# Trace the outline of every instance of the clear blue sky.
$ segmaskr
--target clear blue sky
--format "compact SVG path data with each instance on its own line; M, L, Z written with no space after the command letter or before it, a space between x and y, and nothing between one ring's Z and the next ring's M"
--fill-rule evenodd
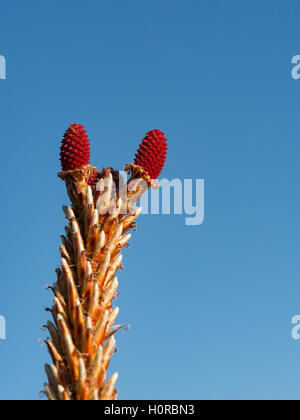
M2 178L0 314L7 318L7 341L0 341L0 399L38 399L45 380L43 364L50 359L38 340L46 335L39 330L48 317L43 311L53 297L43 287L55 280L54 270L59 263L59 238L65 224L61 206L69 202L63 184L57 177L59 145L64 130L73 122L85 124L92 142L93 164L119 168L131 160L138 142L149 129L159 128L168 134L169 145L168 163L163 175L169 178L204 178L206 182L206 217L203 226L186 227L183 216L142 216L124 260L126 270L120 273L119 321L131 324L131 330L118 334L118 353L113 357L112 368L119 372L120 399L298 399L300 395L300 343L291 339L291 318L300 312L300 201L299 193L300 82L291 78L291 58L300 52L299 0L275 1L201 0L29 1L9 0L1 5L0 30L0 53L7 59L7 80L0 80Z

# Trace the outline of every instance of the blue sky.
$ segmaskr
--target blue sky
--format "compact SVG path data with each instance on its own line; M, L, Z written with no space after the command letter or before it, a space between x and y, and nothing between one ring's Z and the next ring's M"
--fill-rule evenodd
M92 142L93 164L119 169L132 160L136 147L146 131L157 127L167 134L169 145L168 163L162 176L169 178L205 178L205 223L195 227L185 226L183 215L143 216L124 256L125 270L119 274L119 321L130 324L132 329L117 336L118 350L112 361L112 369L119 372L119 399L298 399L300 395L300 342L291 339L291 318L300 312L300 205L299 190L300 82L291 78L291 58L300 52L299 1L182 0L46 1L12 1L2 3L0 22L0 52L7 60L7 80L0 80L2 178L1 235L2 273L0 287L0 314L7 318L7 341L0 341L0 399L38 399L45 379L42 365L50 359L38 340L45 337L40 328L47 319L44 309L53 298L43 287L55 281L54 270L59 263L59 236L64 230L64 217L60 207L68 202L63 183L57 178L59 145L63 132L73 122L85 124Z

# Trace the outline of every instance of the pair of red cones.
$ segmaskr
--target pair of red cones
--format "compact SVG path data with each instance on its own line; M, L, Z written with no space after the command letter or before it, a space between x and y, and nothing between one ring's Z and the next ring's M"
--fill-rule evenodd
M167 152L167 141L164 133L159 130L153 130L148 132L142 141L135 157L134 163L145 170L153 180L157 179L161 173L165 163ZM72 124L66 132L62 141L60 157L63 171L73 170L90 163L90 142L88 138L87 133L83 126L78 124ZM92 185L96 178L96 174L88 181Z

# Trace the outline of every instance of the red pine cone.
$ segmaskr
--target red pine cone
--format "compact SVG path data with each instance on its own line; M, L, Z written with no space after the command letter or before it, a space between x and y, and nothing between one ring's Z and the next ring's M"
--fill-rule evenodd
M60 157L63 172L64 171L73 170L85 165L89 164L90 160L90 147L87 132L82 125L76 124L72 124L66 132L62 141Z
M148 132L142 142L136 154L134 163L142 167L150 176L154 180L158 178L161 173L165 163L167 152L167 141L164 133L159 130L153 130Z

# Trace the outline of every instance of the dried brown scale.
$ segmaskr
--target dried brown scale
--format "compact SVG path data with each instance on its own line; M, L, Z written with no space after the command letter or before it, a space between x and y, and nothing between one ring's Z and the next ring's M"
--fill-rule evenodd
M81 215L83 209L85 204L87 186L88 184L88 180L91 174L97 169L89 164L78 169L69 171L62 172L57 175L66 182L67 191L72 203L73 208L77 217Z
M61 256L61 268L56 270L57 280L52 290L55 296L53 306L50 310L53 317L53 323L49 320L47 327L51 338L45 341L54 364L45 367L49 382L45 387L45 392L49 400L115 400L117 396L116 384L117 373L106 380L108 367L115 350L116 341L114 334L126 325L114 325L120 308L114 308L112 303L117 295L118 280L115 276L118 269L122 267L122 249L127 246L131 235L127 232L134 227L141 210L132 210L134 206L148 188L157 186L142 168L132 164L124 168L132 174L127 184L112 168L104 169L96 175L96 186L88 186L89 177L97 169L89 165L84 166L79 169L60 173L59 177L65 181L72 206L63 208L68 224L65 229L66 234L61 237L62 243L59 249ZM118 186L114 190L114 183Z

